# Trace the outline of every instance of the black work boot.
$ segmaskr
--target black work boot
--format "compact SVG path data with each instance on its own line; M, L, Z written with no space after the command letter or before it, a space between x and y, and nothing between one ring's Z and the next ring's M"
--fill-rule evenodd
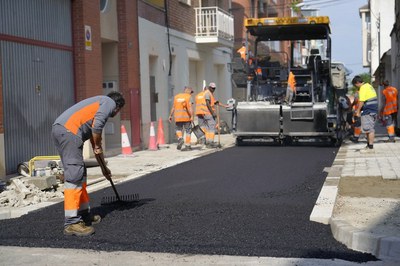
M206 144L206 147L209 148L220 148L221 147L218 143L214 142L210 142Z
M181 139L178 139L178 143L177 148L179 150L181 150L182 146L183 146L184 142L183 138L179 138Z
M384 141L386 143L395 143L395 141L396 143L395 138L390 138Z
M182 151L192 151L192 150L191 146L185 145L185 147L180 150Z

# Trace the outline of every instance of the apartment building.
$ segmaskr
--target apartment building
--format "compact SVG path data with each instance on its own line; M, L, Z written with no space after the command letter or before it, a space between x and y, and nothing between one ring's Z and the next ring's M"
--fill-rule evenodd
M392 85L399 89L400 89L400 5L399 1L395 1L395 18L396 18L394 23L390 34L391 38L391 70L390 68L391 74L391 81Z
M173 95L182 91L185 86L191 86L196 94L211 82L215 82L217 86L215 93L216 98L223 102L232 97L232 90L229 67L231 61L233 44L233 18L229 12L232 6L230 0L172 0L166 1L138 0L139 20L138 24L139 30L140 72L142 115L142 128L143 144L148 143L149 129L151 121L163 120L164 128L169 128L166 138L173 142L174 138L174 128L166 121L172 104Z
M243 42L246 40L246 30L244 26L244 19L249 18L276 17L291 16L292 11L290 7L291 0L261 0L257 1L251 0L233 0L231 12L235 20L234 19L235 30L234 34L235 38L234 48L236 49L235 51L241 47Z
M363 6L359 9L360 17L362 21L362 27L363 67L370 67L370 73L375 84L378 87L381 80L385 79L391 80L391 44L391 33L395 19L395 14L394 10L395 4L394 0L381 1L377 0L369 0L367 4Z

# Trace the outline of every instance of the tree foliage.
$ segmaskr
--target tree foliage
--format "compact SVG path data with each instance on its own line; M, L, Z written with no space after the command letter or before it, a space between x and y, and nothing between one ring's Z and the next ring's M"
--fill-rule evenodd
M296 13L299 13L301 11L301 7L296 6L302 2L302 0L292 0L290 4L289 5L292 10Z
M365 72L365 73L358 74L358 77L359 75L362 79L364 83L365 82L371 84L371 75L369 73ZM349 86L348 93L352 95L359 89L353 85L350 88ZM351 81L348 83L352 84Z

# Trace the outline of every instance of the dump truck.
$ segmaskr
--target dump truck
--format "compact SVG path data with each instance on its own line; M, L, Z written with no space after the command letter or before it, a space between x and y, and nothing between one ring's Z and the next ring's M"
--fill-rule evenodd
M246 84L244 100L238 100L236 104L234 132L238 146L247 140L270 141L282 144L304 141L311 141L336 143L341 140L343 133L338 125L342 123L339 113L338 96L346 94L346 82L337 78L332 82L331 47L329 17L323 16L315 16L311 17L285 17L247 18L244 23L247 33L245 45L247 58L241 61L246 71L236 71L237 75L233 78L234 84ZM294 75L295 85L292 99L288 99L288 80L290 73ZM346 79L340 71L339 78ZM247 73L245 82L243 72Z

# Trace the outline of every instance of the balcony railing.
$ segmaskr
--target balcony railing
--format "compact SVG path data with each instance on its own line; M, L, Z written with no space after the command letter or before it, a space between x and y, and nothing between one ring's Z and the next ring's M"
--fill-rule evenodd
M233 47L234 29L233 16L223 10L216 7L202 7L200 8L195 8L196 16L196 31L195 35L197 43L214 43L226 46Z

